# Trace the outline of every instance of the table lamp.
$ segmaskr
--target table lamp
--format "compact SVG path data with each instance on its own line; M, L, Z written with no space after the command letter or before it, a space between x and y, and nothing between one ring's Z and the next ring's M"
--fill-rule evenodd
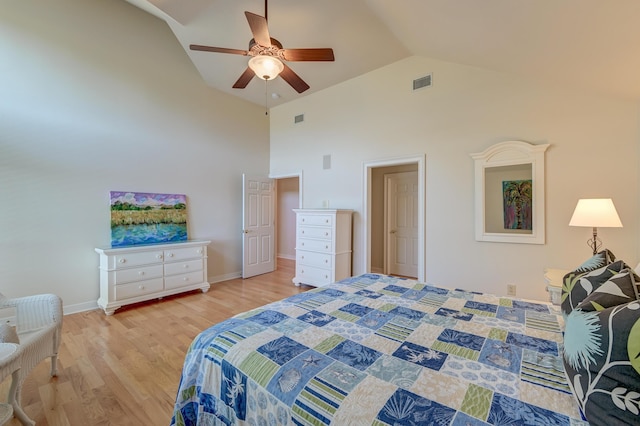
M591 239L587 240L587 244L592 248L594 256L597 253L602 244L601 240L597 236L597 227L623 227L611 198L608 199L579 199L570 221L569 226L593 227L593 235Z

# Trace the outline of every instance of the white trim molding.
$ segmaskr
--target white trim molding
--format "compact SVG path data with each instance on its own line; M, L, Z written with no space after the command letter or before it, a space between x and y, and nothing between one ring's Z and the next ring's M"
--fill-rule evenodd
M492 145L481 153L470 154L475 163L475 236L477 241L512 243L545 244L545 151L551 145L547 144L535 145L521 141L507 141ZM501 185L498 179L493 178L490 183L489 176L502 175L508 180L515 173L525 173L532 181L532 230L513 230L491 225L493 219L502 220L502 187L494 185L495 181Z

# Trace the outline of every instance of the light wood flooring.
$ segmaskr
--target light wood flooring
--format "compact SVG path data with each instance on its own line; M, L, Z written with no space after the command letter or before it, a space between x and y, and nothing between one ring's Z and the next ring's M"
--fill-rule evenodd
M113 316L106 316L101 309L64 316L63 333L59 356L58 378L49 378L49 360L42 362L31 372L24 385L22 395L23 410L40 426L77 425L169 425L185 354L190 343L199 332L214 324L239 313L311 289L305 286L297 287L290 282L294 275L294 261L278 259L278 271L244 280L238 279L214 284L207 293L193 292L120 309ZM2 395L6 395L9 379L1 385ZM8 425L20 425L19 420L13 419Z

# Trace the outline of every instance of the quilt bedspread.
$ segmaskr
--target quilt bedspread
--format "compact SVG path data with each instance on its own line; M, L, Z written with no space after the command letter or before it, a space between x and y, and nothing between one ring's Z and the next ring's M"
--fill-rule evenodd
M193 342L186 357L171 423L175 425L455 425L585 425L566 381L560 355L562 340L562 316L553 305L483 294L439 288L412 280L366 273L326 287L314 289L237 316L203 331Z

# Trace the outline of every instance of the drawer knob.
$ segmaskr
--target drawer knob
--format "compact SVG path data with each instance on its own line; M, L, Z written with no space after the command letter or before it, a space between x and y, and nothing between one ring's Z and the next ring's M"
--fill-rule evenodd
M327 223L328 225L329 221L328 218L327 220L326 218L325 223Z
M302 255L301 257L302 261L304 259L304 255Z
M144 290L145 288L145 286L144 285L140 285L139 288L140 290Z
M328 263L328 259L325 259L325 263L327 264Z
M158 259L162 259L162 254L157 254L156 257Z
M183 281L185 281L185 282L189 280L189 278L187 277L183 277Z
M126 262L126 259L122 258L117 262L121 263L121 264Z
M329 249L329 246L327 245L326 244L325 249Z
M325 275L325 279L328 279L328 275Z
M306 232L303 230L302 229L301 234L304 234Z
M145 274L145 272L143 271L139 271L139 275L141 275L141 276Z
M325 236L328 236L330 234L327 232L325 232Z
M301 221L304 222L305 222L306 219L304 218L303 217Z
M304 272L304 269L301 269L301 273L304 274L305 270Z
M303 242L300 244L303 246L306 244Z
M168 256L168 257L172 258L170 257L174 257L174 254L173 253L169 253Z
M189 267L189 265L188 264L184 264L183 267L184 269L185 267L185 269Z
M202 254L203 252L203 250L202 249L198 249L197 252L198 254Z

